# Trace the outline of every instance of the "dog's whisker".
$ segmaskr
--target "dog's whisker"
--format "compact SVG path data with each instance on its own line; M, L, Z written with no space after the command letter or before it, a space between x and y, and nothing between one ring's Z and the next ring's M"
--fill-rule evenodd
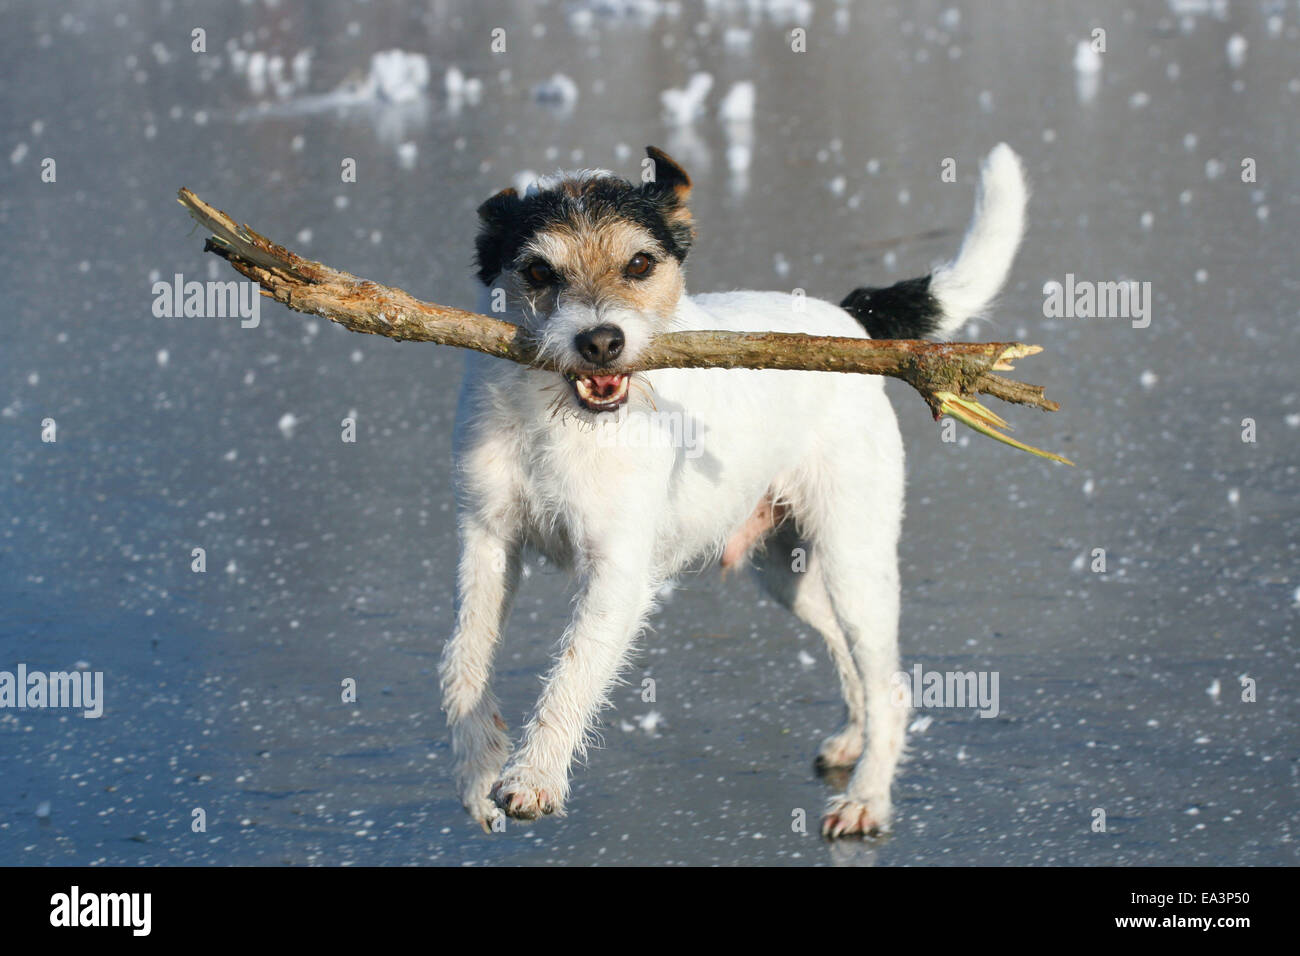
M639 381L634 379L630 381L630 387L636 389L639 394L647 401L652 409L657 412L658 408L651 394L652 390L648 389Z
M564 398L564 394L556 394L554 398L549 402L547 407L550 412L549 420L553 420L556 414L560 411L563 406Z

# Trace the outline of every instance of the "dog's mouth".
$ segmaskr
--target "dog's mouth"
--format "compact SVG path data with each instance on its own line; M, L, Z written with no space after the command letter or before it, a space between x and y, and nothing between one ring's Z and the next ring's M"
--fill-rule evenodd
M588 410L595 412L607 412L616 410L627 402L630 384L630 375L621 373L582 375L567 372L565 376L570 384L579 403Z

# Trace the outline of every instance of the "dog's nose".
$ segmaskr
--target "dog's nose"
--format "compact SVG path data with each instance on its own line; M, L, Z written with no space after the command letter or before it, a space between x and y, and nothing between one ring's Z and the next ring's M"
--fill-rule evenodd
M601 325L579 333L574 340L576 349L585 360L596 366L604 366L618 357L622 352L625 342L622 330L614 325Z

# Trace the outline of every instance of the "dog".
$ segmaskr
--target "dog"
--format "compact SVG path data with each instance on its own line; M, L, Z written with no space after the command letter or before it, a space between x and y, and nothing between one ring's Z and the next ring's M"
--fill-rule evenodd
M819 768L853 767L845 791L830 798L821 826L827 838L880 832L890 826L892 781L904 749L910 702L896 699L900 589L897 555L904 501L904 450L881 377L823 372L669 368L627 373L657 334L677 330L769 331L880 338L943 337L986 310L1006 279L1024 230L1027 189L1020 159L1002 143L982 163L974 215L955 258L924 276L881 288L857 288L838 305L790 293L744 291L688 296L683 266L696 234L689 203L691 178L668 154L649 146L641 182L635 184L602 169L543 177L523 193L506 188L480 205L476 255L482 310L519 324L560 372L526 367L473 352L468 358L453 435L460 550L454 628L439 665L442 700L451 732L458 795L468 813L486 829L566 810L572 764L593 743L595 723L665 581L719 557L728 568L751 562L765 590L825 638L846 704L846 723L819 746ZM580 583L575 609L516 751L491 686L494 653L502 636L526 545L573 572Z

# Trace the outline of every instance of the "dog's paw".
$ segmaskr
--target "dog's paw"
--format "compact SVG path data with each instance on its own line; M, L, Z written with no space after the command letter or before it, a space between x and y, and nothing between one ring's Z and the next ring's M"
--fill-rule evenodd
M480 825L485 833L503 830L504 816L500 808L499 809L489 795L467 798L462 798L463 806L472 819Z
M829 839L853 836L876 835L888 828L889 808L887 801L861 801L852 799L845 795L837 795L830 800L822 822L822 835Z
M524 770L508 771L493 785L490 795L496 807L512 818L522 820L533 820L539 816L562 812L562 798L561 788L546 783Z
M860 728L847 727L827 738L821 745L815 759L815 767L818 772L823 774L832 769L852 767L856 764L864 749L864 734Z

